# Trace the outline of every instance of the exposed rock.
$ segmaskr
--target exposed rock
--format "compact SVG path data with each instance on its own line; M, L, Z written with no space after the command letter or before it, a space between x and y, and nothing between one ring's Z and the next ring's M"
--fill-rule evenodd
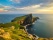
M33 39L33 35L29 34L28 33L28 37L31 39Z
M20 25L24 25L31 24L34 22L36 22L34 21L40 18L36 17L33 17L32 14L29 14L24 16L18 17L17 17L10 22L15 22ZM19 20L18 22L18 18L22 18Z
M20 25L25 26L24 28L26 33L27 33L29 38L35 40L37 39L36 36L33 35L28 33L29 32L27 32L25 27L29 25L33 25L31 24L36 21L36 20L40 18L36 17L33 17L32 14L29 14L27 15L19 17L22 18L18 21L17 19L19 18L17 17L10 22L15 22Z
M25 25L30 24L32 24L32 14L29 14L29 16L28 14L24 20L23 24Z

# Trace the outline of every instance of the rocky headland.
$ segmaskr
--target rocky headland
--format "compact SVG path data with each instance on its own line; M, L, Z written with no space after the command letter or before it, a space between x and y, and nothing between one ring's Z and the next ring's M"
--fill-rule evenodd
M27 14L29 15L20 16L22 17L17 17L12 20L11 21L11 22L3 24L4 23L0 23L0 40L53 40L53 38L41 38L35 35L29 34L26 29L27 26L32 25L33 25L34 22L38 19L40 18L38 17L33 17L32 14Z
M17 21L18 24L23 26L25 31L28 35L28 37L34 39L32 40L37 40L39 37L35 35L29 34L26 29L27 26L32 25L33 25L34 22L38 19L40 18L38 17L33 17L32 14L27 14L29 15L22 16L22 19L18 21L17 20L17 18L14 19L10 22L14 22Z

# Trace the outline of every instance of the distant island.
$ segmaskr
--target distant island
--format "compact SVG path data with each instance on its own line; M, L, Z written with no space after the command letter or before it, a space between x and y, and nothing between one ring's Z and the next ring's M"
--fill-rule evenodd
M38 37L37 39L36 35L28 34L30 33L26 32L25 27L30 25L34 25L32 24L38 19L40 18L38 17L33 17L32 14L28 14L26 15L14 18L15 19L11 20L11 22L3 24L4 23L0 23L0 40L47 40L47 38L40 38Z

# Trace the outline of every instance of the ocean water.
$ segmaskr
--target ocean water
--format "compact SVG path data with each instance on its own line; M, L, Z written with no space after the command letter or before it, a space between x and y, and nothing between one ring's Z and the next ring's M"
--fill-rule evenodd
M17 17L19 17L24 15L26 14L0 14L0 23L7 23L12 21L10 20L12 20Z
M32 26L27 27L28 30L27 30L29 33L37 35L37 36L46 38L53 37L53 14L33 14L34 17L39 17L39 18L37 21L36 20ZM26 14L0 14L0 23L5 23L9 22L16 17L22 16Z
M32 34L34 34L40 37L46 38L50 38L53 37L53 14L36 14L34 15L33 13L34 18L36 16L40 18L36 21L34 23L32 26L26 27L28 28L28 32Z

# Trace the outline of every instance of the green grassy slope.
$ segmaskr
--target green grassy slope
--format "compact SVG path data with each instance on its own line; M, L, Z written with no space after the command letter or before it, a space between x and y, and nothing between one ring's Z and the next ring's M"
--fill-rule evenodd
M25 18L25 16L24 16L20 17L16 17L14 21L13 19L14 22L6 23L4 24L0 23L0 40L31 40L28 36L28 34L24 31L24 27L20 25L18 24L20 23L16 23Z
M32 36L29 37L27 33L25 31L23 26L19 24L19 21L25 19L26 17L27 16L24 16L20 17L16 17L14 21L13 19L11 22L3 24L4 23L0 23L0 40L32 40L32 38L29 38ZM48 38L50 39L44 38L40 38L36 40L53 40L53 38Z

